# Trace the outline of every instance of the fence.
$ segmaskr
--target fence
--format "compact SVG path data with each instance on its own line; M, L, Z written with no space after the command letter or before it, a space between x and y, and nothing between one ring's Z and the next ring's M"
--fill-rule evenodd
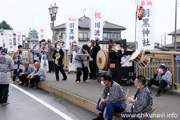
M165 64L168 68L168 69L172 74L173 78L172 85L172 89L177 89L177 85L178 87L180 84L180 52L172 52L156 51L151 51L150 53L152 54L145 54L151 58L151 59L150 63L145 68L141 69L140 68L136 66L136 74L139 75L143 75L148 79L153 78L154 76L155 71L159 66L161 64Z

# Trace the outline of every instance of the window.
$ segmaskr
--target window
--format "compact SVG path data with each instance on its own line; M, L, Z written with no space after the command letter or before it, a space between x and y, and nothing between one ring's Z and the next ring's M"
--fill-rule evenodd
M106 40L110 40L111 39L116 40L120 40L120 33L103 33L103 39Z
M66 34L64 32L62 35L62 39L65 40L66 38Z
M88 37L88 33L81 32L80 34L79 32L79 39L80 41L84 41L85 39L85 41L89 40Z
M108 39L108 37L107 33L103 33L103 39L106 40Z
M58 35L60 34L56 33L55 34L55 40L58 40Z

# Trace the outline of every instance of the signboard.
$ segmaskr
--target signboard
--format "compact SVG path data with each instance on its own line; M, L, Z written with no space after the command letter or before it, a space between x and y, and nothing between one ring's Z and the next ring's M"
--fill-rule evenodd
M78 17L76 16L66 16L66 33L67 37L66 38L66 42L65 49L69 49L72 44L73 40L76 40L78 43Z
M40 41L42 41L40 40L45 39L45 29L44 28L40 28L39 31L39 38L38 36L39 40Z
M95 40L103 40L103 29L104 23L103 22L104 14L104 10L100 9L90 9L91 19L91 38Z
M1 36L1 46L6 47L7 47L6 40L6 36Z
M22 39L22 31L21 33L20 31L16 33L16 50L18 50L18 46L23 44Z
M150 50L154 49L154 40L155 36L154 31L154 19L155 7L154 3L155 5L155 0L139 0L139 3L138 4L142 6L144 10L144 18L143 16L142 20L137 20L137 32L136 39L138 42L138 49L143 50Z
M14 51L13 36L13 33L8 33L8 40L7 38L8 42L8 51Z

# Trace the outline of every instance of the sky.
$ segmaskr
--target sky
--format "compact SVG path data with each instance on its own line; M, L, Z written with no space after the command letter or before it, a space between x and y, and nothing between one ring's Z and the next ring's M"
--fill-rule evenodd
M100 8L105 10L104 17L104 21L108 21L125 27L128 29L122 32L122 39L127 39L127 41L134 41L135 29L135 20L136 4L136 0L0 0L0 23L3 19L13 27L14 31L22 31L26 35L31 27L37 30L41 28L45 28L46 34L45 33L46 38L52 38L52 32L50 29L50 16L48 10L51 4L57 3L58 9L57 17L55 22L55 26L61 24L65 22L65 15L76 15L81 18L84 14L89 17L89 8ZM164 35L174 31L175 25L175 0L155 0L155 42L161 42L161 35L164 41ZM177 12L178 14L177 20L178 22L177 29L180 29L180 3ZM167 35L166 38L167 43L172 43L172 37ZM82 9L86 9L86 11L82 11ZM179 4L180 0L178 0Z

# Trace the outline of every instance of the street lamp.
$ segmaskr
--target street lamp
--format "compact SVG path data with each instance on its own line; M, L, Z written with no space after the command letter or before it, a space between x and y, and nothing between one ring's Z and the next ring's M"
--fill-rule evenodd
M54 22L56 19L56 15L58 10L58 6L57 8L56 4L55 2L53 7L51 4L50 8L48 8L51 19L52 23L51 24L51 29L53 32L52 41L53 45L55 43L54 30Z

